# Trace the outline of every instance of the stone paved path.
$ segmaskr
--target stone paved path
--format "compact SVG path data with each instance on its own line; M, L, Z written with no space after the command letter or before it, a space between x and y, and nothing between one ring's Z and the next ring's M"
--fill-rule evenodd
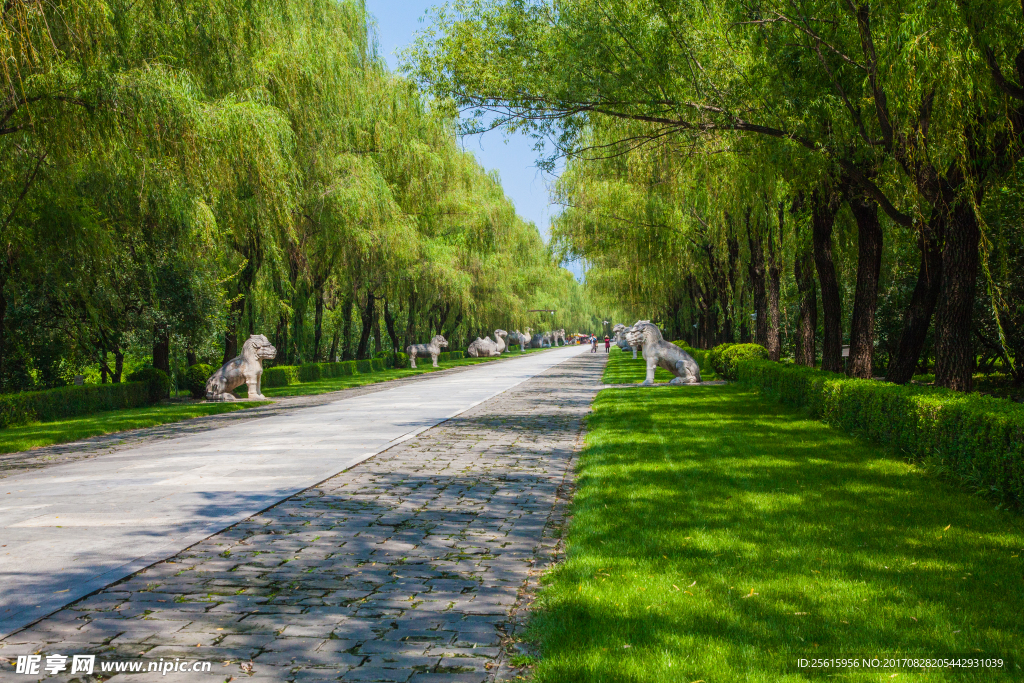
M597 391L606 358L584 354L561 364L507 392L274 507L185 550L172 558L84 599L0 642L0 680L36 680L12 673L16 655L97 653L97 667L121 657L144 663L178 659L214 661L211 674L122 674L113 681L183 680L314 681L487 681L510 673L500 647L511 624L509 617L529 581L553 555L583 420ZM73 680L60 674L47 680Z
M214 430L257 418L278 416L300 409L389 390L397 387L470 371L477 365L464 365L422 374L315 395L271 397L273 404L214 415L200 417L172 423L96 436L69 443L58 444L12 453L0 453L0 479L29 470L41 469L151 444L160 441ZM521 358L520 354L513 353L488 361L486 363L499 363Z

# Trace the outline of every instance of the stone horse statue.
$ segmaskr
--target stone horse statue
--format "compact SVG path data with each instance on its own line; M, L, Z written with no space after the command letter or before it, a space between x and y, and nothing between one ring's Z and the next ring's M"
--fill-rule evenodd
M655 367L661 367L673 373L676 377L668 383L673 385L688 384L699 384L701 380L699 366L690 355L677 346L665 341L659 328L648 321L639 321L625 334L633 347L642 343L642 353L646 363L647 372L643 386L654 386Z
M429 344L414 344L406 348L406 352L409 357L410 363L410 368L416 369L416 357L425 358L429 356L432 360L433 367L438 367L437 361L442 348L448 347L448 343L442 335L435 335L432 339Z
M212 401L233 401L238 399L231 392L243 384L247 384L249 399L265 399L261 392L260 383L263 372L262 360L276 358L276 349L264 335L252 335L243 344L241 355L227 362L208 379L206 385L206 399Z

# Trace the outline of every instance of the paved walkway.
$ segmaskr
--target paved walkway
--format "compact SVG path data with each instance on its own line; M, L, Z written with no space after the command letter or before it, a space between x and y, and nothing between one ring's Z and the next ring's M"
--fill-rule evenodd
M177 674L180 680L321 681L486 681L510 673L500 647L531 575L538 573L556 545L572 462L593 397L600 388L605 357L583 353L452 419L191 547L171 558L93 595L0 642L0 679L28 681L35 678L10 673L16 656L37 651L44 655L98 654L96 669L119 658L141 663L204 660L214 662L212 674ZM169 679L155 673L114 677L134 682Z
M78 441L47 446L24 451L0 454L0 479L31 470L36 470L151 444L155 442L210 431L253 419L287 414L301 409L388 390L414 383L460 373L472 370L477 365L466 365L441 369L428 373L384 381L321 394L271 397L272 404L215 415L206 416L150 427L129 430L91 437ZM485 362L490 363L510 362L521 357L517 352Z
M459 374L437 377L347 400L337 401L176 439L164 440L98 457L10 476L0 483L0 637L7 634L83 596L112 583L330 477L580 353L576 346L492 364L483 364Z

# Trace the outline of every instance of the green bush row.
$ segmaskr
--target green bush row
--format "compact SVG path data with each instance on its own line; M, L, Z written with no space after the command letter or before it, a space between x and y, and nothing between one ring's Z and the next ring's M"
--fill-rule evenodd
M874 380L855 379L802 366L764 361L742 361L737 364L740 382L757 388L766 397L788 405L807 408L813 416L847 431L864 435L945 473L951 474L1004 500L1019 504L1024 503L1024 407L1006 400L961 393L939 388L894 385Z
M80 416L103 411L143 407L153 402L154 387L149 382L138 381L123 383L64 387L51 390L0 395L0 429L38 421L49 421ZM167 375L161 372L166 380Z
M331 363L311 363L295 366L277 366L264 369L261 386L267 388L281 387L299 383L312 382L324 379L380 372L394 367L409 368L408 354L400 353L379 358ZM460 351L439 353L439 362L462 359L465 355Z

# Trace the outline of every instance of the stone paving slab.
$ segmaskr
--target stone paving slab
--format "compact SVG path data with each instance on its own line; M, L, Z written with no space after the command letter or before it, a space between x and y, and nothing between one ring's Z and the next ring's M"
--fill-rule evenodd
M239 423L213 431L164 440L106 455L14 475L0 481L0 637L7 634L83 596L168 557L198 541L287 498L488 399L580 353L576 346L476 366L462 373L438 377L365 395Z
M140 663L203 660L213 662L211 673L114 675L114 681L186 680L319 681L483 682L511 674L502 653L531 582L555 555L584 418L598 389L606 358L584 354L567 361L456 417L184 550L175 556L95 593L0 642L0 680L30 681L41 678L12 673L17 654L53 655L96 654L98 664L120 658ZM47 680L73 680L60 673Z

